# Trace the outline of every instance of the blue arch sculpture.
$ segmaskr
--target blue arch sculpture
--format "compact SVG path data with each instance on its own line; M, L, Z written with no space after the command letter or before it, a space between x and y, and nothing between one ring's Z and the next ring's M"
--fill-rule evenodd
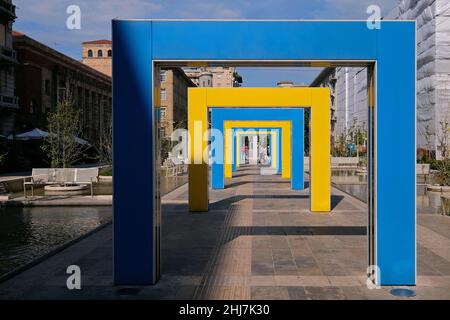
M304 190L304 110L300 108L238 108L211 108L211 128L224 133L224 121L291 121L292 127L292 135L291 139L292 143L291 178L291 188L295 190ZM211 166L211 184L213 189L224 189L224 168L223 153L218 153L217 162L213 162Z
M416 23L412 21L380 21L379 28L368 28L366 21L216 21L112 20L113 55L114 173L113 213L114 217L114 283L119 284L155 284L159 278L160 199L155 188L157 179L155 136L154 94L151 89L156 68L162 65L200 65L217 64L237 66L255 65L260 66L303 66L324 67L361 65L368 67L369 101L369 139L368 143L369 167L369 264L377 266L380 271L377 282L382 285L414 285L416 281L416 178L415 174L416 156L415 104L416 56ZM392 161L393 139L395 135L395 161L401 165L394 165ZM140 175L128 174L129 167L139 168ZM140 188L129 188L136 185Z

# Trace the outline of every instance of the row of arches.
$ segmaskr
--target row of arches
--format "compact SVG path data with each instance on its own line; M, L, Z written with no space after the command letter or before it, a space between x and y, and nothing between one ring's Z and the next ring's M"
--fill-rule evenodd
M105 56L103 54L103 50L99 49L97 52L97 57L101 57ZM88 52L88 57L93 57L94 55L93 50L89 49ZM110 49L108 50L107 51L107 57L112 57L112 50Z

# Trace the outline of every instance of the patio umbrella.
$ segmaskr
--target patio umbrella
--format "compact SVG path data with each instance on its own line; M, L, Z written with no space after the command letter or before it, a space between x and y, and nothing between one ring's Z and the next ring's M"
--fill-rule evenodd
M8 137L8 139L13 140L11 139L24 140L30 140L41 139L47 137L49 133L39 129L40 128L38 128L33 129L33 130L19 134L18 134L14 136L11 133Z
M19 134L18 134L14 136L12 134L8 136L8 139L13 140L11 139L24 140L33 140L42 139L48 136L50 134L49 133L38 128L33 129L33 130ZM78 137L74 136L74 140L78 143L82 145L90 147L92 145L87 141Z

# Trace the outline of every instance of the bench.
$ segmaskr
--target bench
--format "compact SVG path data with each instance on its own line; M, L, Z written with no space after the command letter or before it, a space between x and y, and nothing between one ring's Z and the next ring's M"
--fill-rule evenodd
M450 195L448 194L442 194L441 196L441 200L442 214L446 215L450 215Z
M164 165L161 168L166 171L165 172L165 176L167 177L172 176L176 176L187 172L187 165L183 163L180 159L171 157L173 158L168 158L164 161Z
M416 164L416 175L419 176L423 176L425 181L426 184L428 179L429 178L430 172L430 164Z
M331 157L331 168L339 168L356 169L358 166L359 162L359 158L357 157ZM307 171L308 169L309 171L309 157L304 157L304 165Z
M331 160L331 167L334 168L357 168L359 163L359 158L357 157L332 157Z
M56 184L76 183L81 184L90 184L91 196L93 196L93 183L98 182L99 168L33 168L31 177L23 178L24 196L26 199L27 195L27 186L31 186L31 195L34 196L34 186L42 186ZM30 178L30 182L26 180Z

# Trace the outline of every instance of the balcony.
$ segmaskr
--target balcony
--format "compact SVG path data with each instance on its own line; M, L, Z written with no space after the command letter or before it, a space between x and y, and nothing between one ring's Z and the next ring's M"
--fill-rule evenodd
M16 96L11 96L1 95L0 93L0 108L13 108L18 109L19 107L18 101L19 101L18 97Z
M16 19L16 11L15 13L16 6L12 4L12 3L5 0L0 0L0 23L4 24L5 23Z
M4 62L13 63L17 63L16 51L12 49L7 48L2 46L0 46L0 60L3 64Z

